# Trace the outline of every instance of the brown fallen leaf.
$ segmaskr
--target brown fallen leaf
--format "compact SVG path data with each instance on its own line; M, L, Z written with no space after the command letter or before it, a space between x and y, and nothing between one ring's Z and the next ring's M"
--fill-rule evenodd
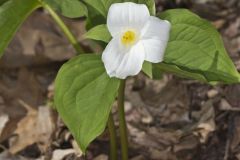
M199 142L196 136L191 135L186 137L185 137L182 139L181 140L179 143L174 145L173 150L175 153L180 151L187 150L191 150L196 148L199 144Z
M162 150L150 149L150 154L151 160L177 160L177 158L170 150L170 148L169 148L165 150Z
M66 156L71 154L75 154L75 150L73 149L57 149L53 151L53 155L51 159L52 160L63 160Z
M46 107L39 107L39 110L34 109L27 104L23 101L19 99L19 103L27 110L27 115L21 120L20 120L14 133L17 137L15 137L15 139L11 141L9 152L13 154L14 154L20 151L26 147L34 143L41 143L40 147L41 147L43 151L50 145L51 140L51 136L55 129L55 124L51 114L51 109Z
M4 129L6 125L9 120L9 116L7 114L4 114L0 115L0 138L2 133L2 132Z
M238 149L240 142L240 117L238 116L234 117L234 118L232 126L233 125L232 129L233 127L233 136L230 142L230 149L233 153L234 152L237 150L238 152L239 148Z
M145 160L144 156L142 155L138 155L138 156L131 158L131 160Z
M108 156L104 154L102 154L98 156L93 159L94 160L108 160Z
M197 124L194 124L193 129L195 130L194 133L195 135L199 136L200 142L203 143L207 141L208 137L209 134L214 131L216 127L215 120L215 112L213 107L212 102L213 101L209 100L202 105L201 110L197 112L193 112L192 115L198 121Z
M240 153L235 156L237 159L238 160L240 160Z

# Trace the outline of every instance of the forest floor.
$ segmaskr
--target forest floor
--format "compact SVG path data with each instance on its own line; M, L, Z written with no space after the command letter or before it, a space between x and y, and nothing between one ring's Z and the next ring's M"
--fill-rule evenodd
M39 10L30 16L17 33L0 62L0 160L84 160L107 160L109 147L107 130L90 145L84 158L75 141L52 107L54 91L54 79L61 65L69 59L74 56L74 50L62 34L49 15L45 11ZM143 73L136 77L128 79L126 89L126 99L125 103L130 147L130 160L240 160L240 85L222 85L212 86L191 80L182 79L169 74L164 75L161 80L150 80ZM157 0L157 10L160 11L171 8L188 8L202 17L210 20L221 33L228 52L239 71L240 69L240 1L235 0ZM82 38L84 31L84 19L70 20L65 20L86 50L101 51L101 47ZM112 114L116 114L116 105L114 104ZM116 126L118 126L117 119L115 115Z

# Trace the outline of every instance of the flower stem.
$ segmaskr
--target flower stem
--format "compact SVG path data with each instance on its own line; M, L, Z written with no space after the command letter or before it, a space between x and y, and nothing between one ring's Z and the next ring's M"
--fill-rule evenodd
M122 156L122 160L128 160L128 144L127 129L125 117L124 106L124 98L125 84L125 80L122 80L120 84L120 85L118 93L118 106L119 120L120 134L121 146Z
M116 132L115 128L114 121L112 114L113 113L110 113L108 122L108 126L110 137L110 160L117 160L117 143L116 138L117 140Z
M72 33L66 25L53 9L46 3L40 0L41 5L46 9L58 25L61 29L65 35L68 39L69 41L75 49L78 54L80 54L84 53L83 49L82 48L78 42L78 40L74 37Z

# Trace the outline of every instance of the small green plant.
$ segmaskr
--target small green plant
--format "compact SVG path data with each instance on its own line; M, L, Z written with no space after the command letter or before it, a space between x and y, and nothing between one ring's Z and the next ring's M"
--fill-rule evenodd
M119 117L122 158L124 160L128 160L128 153L127 130L124 112L124 94L125 82L127 77L136 75L142 70L149 78L156 79L164 72L169 72L181 77L192 79L211 84L221 83L230 84L240 82L240 76L225 49L220 35L210 23L186 9L173 9L160 13L156 13L154 0L2 0L0 4L0 57L10 41L17 29L26 18L37 8L42 7L47 10L62 30L79 55L70 60L62 66L57 76L55 83L55 92L54 103L59 114L71 132L78 143L84 154L89 144L89 143L102 133L108 124L111 143L111 160L117 160L116 132L111 112L112 105L116 98L118 102L118 109ZM104 50L102 54L85 54L78 42L56 12L70 18L86 16L86 28L88 31L83 37L97 41L102 41L105 45Z

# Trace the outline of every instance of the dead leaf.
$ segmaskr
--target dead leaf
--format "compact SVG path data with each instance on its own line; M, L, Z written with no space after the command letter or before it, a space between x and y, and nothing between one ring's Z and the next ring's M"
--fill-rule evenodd
M177 160L177 157L173 154L171 152L169 147L168 149L164 150L162 150L150 149L150 154L151 160Z
M131 160L145 160L145 157L142 155L138 155L138 156L131 158Z
M237 148L238 151L239 147L238 149L240 142L240 118L239 116L235 116L237 117L234 117L233 124L231 125L235 126L233 128L233 136L230 142L230 148L233 153Z
M2 132L4 129L6 125L9 120L9 116L7 114L4 114L0 115L0 138L2 133Z
M211 100L209 100L202 105L201 110L197 112L193 112L192 115L196 120L197 118L197 124L193 126L194 132L195 135L199 136L201 144L207 141L208 137L209 134L214 131L216 127L215 120L215 113L213 105Z
M94 160L108 160L108 156L104 154L102 154L98 156L93 159Z
M73 149L57 149L53 151L53 155L51 160L63 160L65 156L66 157L67 155L74 154L75 154L75 150Z
M191 135L191 136L184 137L179 143L174 145L173 150L175 153L178 152L186 150L193 150L199 145L199 141L198 141L197 137Z
M54 131L55 127L54 119L52 117L51 113L50 108L44 107L40 107L38 111L34 109L27 104L21 100L19 100L19 103L24 106L27 110L27 115L18 123L16 131L14 133L18 136L11 143L10 150L9 148L10 153L14 154L18 152L28 146L34 143L40 143L43 150L45 150L48 145L50 145L51 136Z
M212 89L207 92L207 96L210 98L212 98L216 97L219 93L216 89Z

